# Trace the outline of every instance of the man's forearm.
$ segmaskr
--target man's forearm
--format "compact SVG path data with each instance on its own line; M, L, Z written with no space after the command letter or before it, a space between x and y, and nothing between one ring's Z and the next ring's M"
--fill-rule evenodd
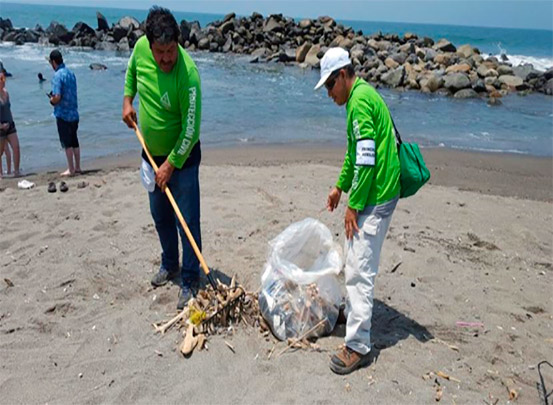
M134 98L135 97L131 96L125 95L124 97L123 104L124 108L126 106L132 106Z

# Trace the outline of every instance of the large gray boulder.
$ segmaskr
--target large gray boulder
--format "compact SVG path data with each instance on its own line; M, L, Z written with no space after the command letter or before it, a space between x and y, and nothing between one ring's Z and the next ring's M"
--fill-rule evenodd
M107 66L103 64L97 63L92 63L89 65L89 69L94 70L106 70L107 68Z
M309 29L312 25L312 21L309 19L302 19L298 24L301 29Z
M46 30L46 33L60 37L68 33L68 31L66 27L62 24L61 24L56 21L52 21Z
M108 31L109 29L109 25L106 19L100 12L96 12L98 28L99 31Z
M71 31L75 33L76 37L93 36L95 36L95 31L90 26L83 22L77 22Z
M543 88L545 94L549 95L553 95L553 78L550 78L545 84Z
M127 37L123 37L119 42L117 45L117 50L121 52L128 52L130 49L129 41Z
M444 85L444 81L443 77L432 74L431 74L426 78L421 80L420 83L421 87L425 87L429 89L432 93L436 91Z
M405 77L405 70L403 66L399 66L399 67L384 74L381 78L382 82L386 84L391 87L396 87L401 86Z
M0 17L0 29L4 30L5 31L9 31L13 29L13 26L11 20L8 18L4 19Z
M322 23L324 26L329 27L335 27L336 25L336 23L334 19L328 16L322 16L318 18L318 21Z
M444 86L448 89L453 92L466 88L470 88L471 84L469 77L463 73L454 73L444 76Z
M449 41L445 39L441 39L432 47L436 50L443 52L456 52L456 47Z
M357 48L357 46L353 48L352 48L350 52L350 56L352 60L356 59L357 60L361 63L363 63L365 58L365 54L363 49Z
M33 30L26 30L23 35L23 38L22 38L24 42L33 43L37 43L40 36L41 35L37 32Z
M187 41L189 41L191 28L191 24L189 23L185 20L181 20L179 28L182 41L182 45L183 44Z
M434 60L437 54L437 53L434 49L428 48L426 48L425 51L424 61L426 62L430 62Z
M201 29L200 24L198 21L194 21L190 23L190 27L189 40L192 45L193 44L197 45L201 39L203 39L205 36Z
M499 76L498 81L502 84L504 84L511 88L517 88L517 86L521 86L523 84L523 80L519 77L511 75L503 75Z
M60 43L68 43L72 40L75 35L75 33L68 31L66 27L62 24L60 24L56 21L52 21L48 28L45 30L48 35L49 39L51 43L57 45Z
M224 23L228 21L233 20L236 18L236 14L233 12L230 13L226 15L225 16L223 20L223 24Z
M507 65L500 65L499 67L498 65L497 71L499 75L499 76L506 75L513 75L514 73L512 67Z
M311 42L307 42L299 46L296 50L296 61L299 63L303 63L307 54L312 46Z
M319 63L319 59L318 55L321 49L320 45L316 44L318 45L313 45L309 50L306 55L304 61L306 63L310 66L315 66Z
M400 64L396 61L390 57L387 57L384 62L385 66L391 69L393 69L397 68Z
M285 31L283 26L279 20L277 20L275 16L271 16L265 23L263 28L263 32L281 32Z
M236 29L235 19L230 19L222 24L219 28L219 29L223 35L225 35L230 31L235 31Z
M251 56L254 58L258 57L259 58L264 58L268 57L271 53L271 51L267 48L263 47L255 50L251 53Z
M481 64L477 69L477 75L483 78L490 77L497 77L498 75L497 71L494 69L488 68L485 64Z
M351 49L353 47L354 43L352 39L345 37L347 38L342 39L338 45L339 46L347 50Z
M206 50L209 49L210 45L210 40L207 36L205 37L204 37L198 41L198 48L202 50Z
M463 89L456 92L455 91L454 98L460 99L475 98L479 97L478 96L478 94L475 90L466 88L468 89Z
M117 24L128 31L129 29L133 30L141 28L140 27L140 22L133 17L127 16L125 16L120 19Z
M117 24L113 27L112 33L113 39L114 37L115 42L119 42L122 38L126 37L129 31L127 28L124 28Z
M222 52L227 53L232 49L232 43L233 45L232 37L230 36L228 36L226 41L222 48Z
M466 44L459 47L456 52L458 54L466 59L470 58L473 54L477 53L475 49L470 45L468 44Z
M480 79L479 79L474 82L473 82L472 86L473 90L474 90L479 93L487 91L484 80Z
M400 53L395 53L390 56L390 58L394 60L396 62L401 65L404 64L408 56L407 54L403 52L398 52Z
M539 77L540 72L536 70L532 64L525 64L523 65L517 66L512 69L515 76L519 77L525 81L530 79L529 78Z
M340 42L344 40L344 38L342 35L338 35L330 42L329 46L330 48L339 46Z
M296 50L291 48L285 48L281 50L279 54L279 61L284 62L294 62L296 59Z

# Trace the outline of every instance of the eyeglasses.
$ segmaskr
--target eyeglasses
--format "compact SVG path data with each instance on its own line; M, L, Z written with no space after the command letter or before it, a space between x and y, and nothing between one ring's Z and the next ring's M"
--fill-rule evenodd
M327 80L324 85L328 91L332 90L339 76L341 68L331 74Z

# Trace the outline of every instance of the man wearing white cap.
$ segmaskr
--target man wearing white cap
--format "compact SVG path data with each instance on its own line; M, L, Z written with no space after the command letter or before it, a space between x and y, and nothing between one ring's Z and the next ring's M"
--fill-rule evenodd
M347 51L341 48L330 48L321 59L321 77L315 89L325 86L329 95L338 106L346 105L347 115L347 149L341 173L335 186L328 195L327 209L332 212L338 205L342 192L350 192L345 214L346 252L345 280L348 299L346 310L347 315L345 345L331 357L330 369L339 374L347 374L369 363L371 345L370 334L373 304L374 284L378 270L381 248L399 197L400 185L399 178L400 166L392 120L387 106L375 89L362 79L356 76Z

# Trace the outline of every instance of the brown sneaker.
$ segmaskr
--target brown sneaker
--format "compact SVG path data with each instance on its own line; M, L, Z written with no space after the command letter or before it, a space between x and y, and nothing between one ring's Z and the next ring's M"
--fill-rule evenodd
M331 358L330 363L330 369L335 373L343 375L344 374L348 374L359 368L369 364L370 358L369 360L370 352L365 355L356 352L350 349L345 345L341 349L336 352Z

